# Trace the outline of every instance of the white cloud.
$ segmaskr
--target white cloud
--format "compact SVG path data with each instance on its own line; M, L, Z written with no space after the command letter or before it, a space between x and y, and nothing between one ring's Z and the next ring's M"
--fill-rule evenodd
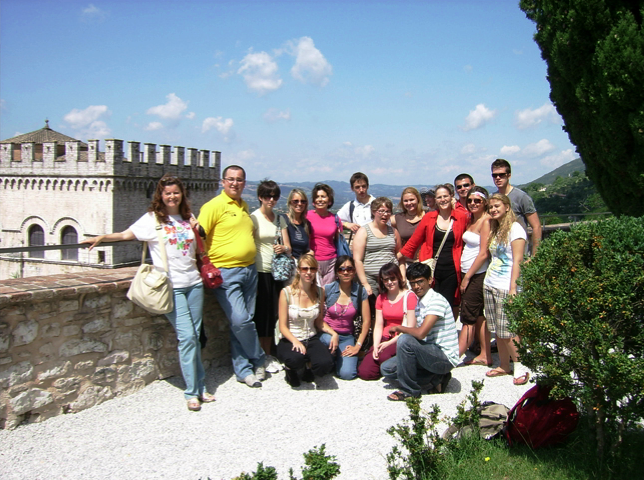
M68 126L77 132L76 134L83 137L95 139L104 138L110 135L111 131L103 119L109 117L111 113L106 105L92 105L83 110L73 109L63 117Z
M166 104L156 106L148 109L146 113L150 115L156 115L163 119L180 120L182 113L188 108L188 104L182 100L174 93L171 93L165 97L168 100Z
M356 154L365 158L369 156L373 153L375 152L375 148L371 145L364 145L366 146L356 147L355 150L354 150Z
M250 150L245 150L226 155L227 164L233 164L242 166L246 165L257 156L253 150L249 149Z
M329 83L329 76L332 75L332 67L321 52L315 46L313 40L306 36L299 39L288 42L287 47L287 51L292 55L296 57L295 63L291 70L291 75L297 80L303 83L309 83L323 87Z
M348 141L344 141L342 145L345 146L350 147L352 146L352 142Z
M282 120L289 121L291 118L290 108L285 111L281 111L275 108L271 108L265 112L263 116L264 120L270 123L273 123Z
M573 149L568 149L556 154L550 155L545 157L540 160L540 164L554 169L571 161L576 159L578 156Z
M465 155L474 153L476 149L474 144L470 143L465 145L461 148L461 154L465 154Z
M517 153L522 149L517 145L513 145L511 146L504 146L500 149L500 153L503 155L512 155Z
M231 118L224 119L220 116L218 117L209 117L204 120L202 126L202 134L214 128L223 135L227 136L234 123Z
M471 110L465 119L465 125L461 127L463 131L467 131L480 128L495 117L498 111L489 109L483 104L477 104L474 110Z
M144 129L147 131L152 131L159 130L163 128L163 124L159 122L155 121L154 122L150 122Z
M279 76L278 71L278 65L269 54L265 52L254 53L250 52L241 60L241 66L238 70L237 73L243 76L245 82L248 88L256 92L261 95L268 92L278 89L282 84L282 80Z
M90 4L81 10L81 20L86 23L95 22L100 22L104 20L108 17L108 13L92 4Z
M190 113L186 114L186 118L189 119L194 119L195 117L195 112L188 112Z
M522 156L532 158L540 156L545 154L555 149L555 145L545 138L537 142L527 145L522 151Z
M544 121L548 121L552 123L562 123L561 119L552 103L547 102L542 106L533 110L529 108L515 112L515 123L518 129L525 129L536 126Z

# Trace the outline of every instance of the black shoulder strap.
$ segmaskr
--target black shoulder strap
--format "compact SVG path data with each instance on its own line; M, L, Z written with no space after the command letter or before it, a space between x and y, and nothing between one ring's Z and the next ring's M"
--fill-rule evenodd
M351 223L355 223L353 216L355 208L355 204L354 201L351 201L350 204L350 219Z

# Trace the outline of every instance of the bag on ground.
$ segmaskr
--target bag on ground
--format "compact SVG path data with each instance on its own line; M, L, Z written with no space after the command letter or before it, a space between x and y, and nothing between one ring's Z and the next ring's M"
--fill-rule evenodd
M479 432L482 439L490 440L500 435L503 431L507 418L509 409L506 406L492 402L485 402L478 408L479 418ZM472 426L465 426L460 428L455 425L451 425L443 434L443 438L447 440L460 438L473 432Z

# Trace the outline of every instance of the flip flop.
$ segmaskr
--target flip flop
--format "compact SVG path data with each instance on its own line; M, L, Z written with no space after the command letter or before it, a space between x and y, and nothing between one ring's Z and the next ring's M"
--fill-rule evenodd
M387 396L387 399L391 401L404 401L408 398L412 398L412 395L406 393L402 391L396 391Z
M525 385L528 381L531 373L527 372L522 375L513 379L513 381L514 385L518 386Z
M204 392L199 398L199 401L203 403L210 403L215 401L216 399L214 395Z
M201 404L198 398L197 397L193 397L188 400L187 401L187 406L188 410L193 411L200 411L201 409Z
M468 366L473 365L477 365L490 367L492 366L492 362L487 363L480 359L472 358L474 359L468 360L464 360L462 364Z
M513 372L507 372L503 370L499 367L488 371L486 374L487 377L497 377L502 376L513 375Z

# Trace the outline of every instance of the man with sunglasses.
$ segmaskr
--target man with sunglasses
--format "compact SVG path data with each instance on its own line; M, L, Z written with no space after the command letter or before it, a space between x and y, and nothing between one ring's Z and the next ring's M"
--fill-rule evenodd
M250 387L257 388L262 386L261 381L265 380L265 353L261 347L253 318L255 313L258 275L255 263L256 247L253 235L253 225L247 204L242 198L246 177L244 169L236 164L224 168L221 180L223 191L216 197L205 204L201 208L198 220L206 239L206 248L211 262L220 269L224 285L211 291L216 297L230 323L231 354L234 371L238 381L246 384Z
M493 180L498 192L505 195L510 199L513 212L515 213L517 220L527 232L527 224L531 226L532 232L530 244L531 246L531 255L534 256L541 240L542 234L541 224L533 201L529 195L520 189L510 185L511 167L508 161L504 159L496 159L491 166Z
M466 173L462 173L457 176L454 180L454 184L455 190L458 195L458 200L454 208L461 208L469 212L467 208L467 197L469 193L475 185L474 181L471 175Z

